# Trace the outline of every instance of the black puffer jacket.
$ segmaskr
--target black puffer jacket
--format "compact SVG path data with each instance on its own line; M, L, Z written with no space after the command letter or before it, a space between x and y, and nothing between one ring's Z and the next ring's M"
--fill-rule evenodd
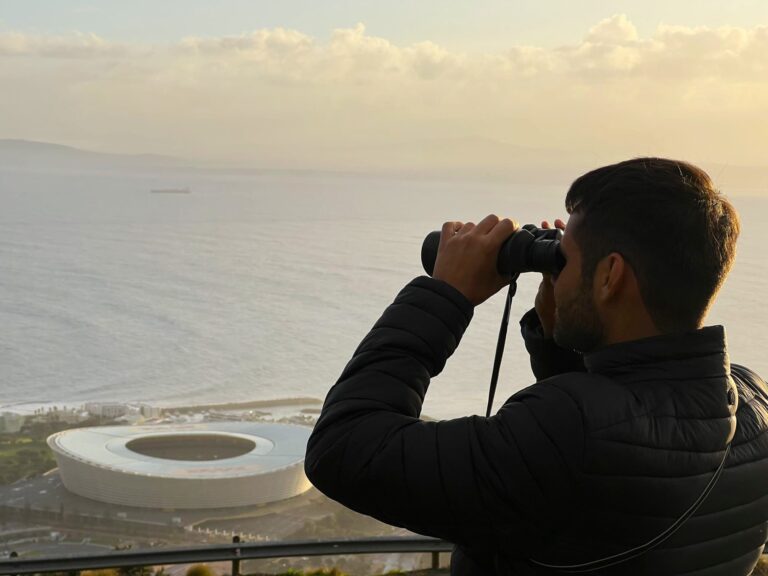
M642 544L664 530L696 500L720 463L729 440L734 439L722 477L696 515L659 548L626 564L599 572L605 574L732 576L749 574L760 555L768 533L768 401L765 382L749 370L729 364L723 327L712 327L685 334L663 336L611 346L583 359L542 339L535 312L527 314L521 325L538 383L514 394L492 418L469 417L437 422L420 421L419 415L430 378L440 373L472 317L473 307L462 295L445 283L421 276L405 287L360 345L328 396L307 448L306 473L322 492L358 511L423 534L445 538L457 544L463 554L454 554L455 572L494 574L555 574L534 564L531 559L550 564L572 564L594 560Z

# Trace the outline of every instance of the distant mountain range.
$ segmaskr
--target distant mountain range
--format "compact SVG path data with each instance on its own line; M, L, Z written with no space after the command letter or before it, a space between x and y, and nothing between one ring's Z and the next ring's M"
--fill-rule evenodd
M120 154L93 152L58 144L17 139L0 139L0 169L27 172L65 173L121 171L136 172L192 172L240 174L301 174L309 177L318 173L343 175L401 176L456 178L495 178L512 181L548 182L563 185L589 169L623 159L619 156L529 148L488 140L403 142L394 149L386 146L340 150L318 150L314 157L319 165L309 167L289 166L276 158L273 165L245 167L241 165L219 166L191 161L176 157L151 154ZM711 162L697 162L705 169L725 192L733 191L768 195L768 167L744 166ZM466 149L471 149L473 158L467 158Z
M63 145L17 139L0 139L0 168L13 168L28 171L48 171L86 169L178 168L188 165L185 161L176 157L147 154L139 154L135 155L102 153L83 150Z
M448 178L481 177L563 181L593 163L572 153L523 147L485 139L457 139L409 141L400 143L350 147L329 147L316 150L303 149L296 157L310 158L311 166L295 165L296 160L273 155L270 150L254 151L261 159L260 163L249 164L244 162L218 164L152 154L119 154L94 152L58 144L17 139L0 139L0 169L47 173L110 171L179 171L240 174L302 174L310 177L314 174L358 175L406 177L443 177Z

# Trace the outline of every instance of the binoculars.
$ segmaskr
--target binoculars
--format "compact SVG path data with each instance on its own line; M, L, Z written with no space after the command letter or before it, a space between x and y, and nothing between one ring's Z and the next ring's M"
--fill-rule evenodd
M524 272L538 272L557 275L565 265L565 259L560 249L560 242L562 238L562 231L556 228L544 229L531 224L527 224L512 234L501 246L497 259L497 269L501 275L511 277ZM441 235L441 231L433 231L428 234L423 242L421 253L422 264L427 274L432 275L436 258Z

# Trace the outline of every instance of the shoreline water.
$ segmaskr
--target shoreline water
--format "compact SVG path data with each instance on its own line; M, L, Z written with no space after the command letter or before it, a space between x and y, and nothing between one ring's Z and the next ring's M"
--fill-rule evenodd
M322 400L311 397L299 397L295 398L287 398L268 400L256 400L252 401L211 404L193 405L173 407L162 407L163 410L177 412L194 412L202 410L212 410L231 411L263 408L297 406L322 404Z
M323 400L312 397L291 397L282 398L211 404L189 405L174 406L156 405L164 411L182 413L197 412L209 410L228 411L248 410L262 408L274 408L321 405ZM71 403L61 402L31 402L27 403L0 404L0 413L9 412L26 416L33 415L40 409L44 411L55 408L63 410L83 410L86 402ZM155 405L150 402L137 401L133 402L122 402L116 401L115 404L123 404L127 406L137 406L143 404ZM111 403L100 401L104 404Z

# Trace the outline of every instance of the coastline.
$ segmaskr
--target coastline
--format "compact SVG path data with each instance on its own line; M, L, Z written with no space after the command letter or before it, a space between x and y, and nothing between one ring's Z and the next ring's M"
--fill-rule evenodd
M289 406L317 405L322 404L322 400L310 397L300 397L296 398L286 398L267 400L259 400L240 402L234 402L214 404L193 405L181 406L168 406L162 407L164 411L169 411L182 413L189 412L198 412L202 410L213 410L230 411Z
M247 410L263 408L272 408L302 406L317 406L322 404L323 400L312 397L290 397L273 399L207 404L175 406L171 405L155 404L144 401L118 402L109 402L131 406L145 404L151 404L167 412L190 413L208 410L229 411ZM36 411L42 409L43 411L54 408L74 410L82 409L86 402L71 403L65 402L32 402L28 403L17 403L0 405L0 413L7 412L28 416L34 415Z

